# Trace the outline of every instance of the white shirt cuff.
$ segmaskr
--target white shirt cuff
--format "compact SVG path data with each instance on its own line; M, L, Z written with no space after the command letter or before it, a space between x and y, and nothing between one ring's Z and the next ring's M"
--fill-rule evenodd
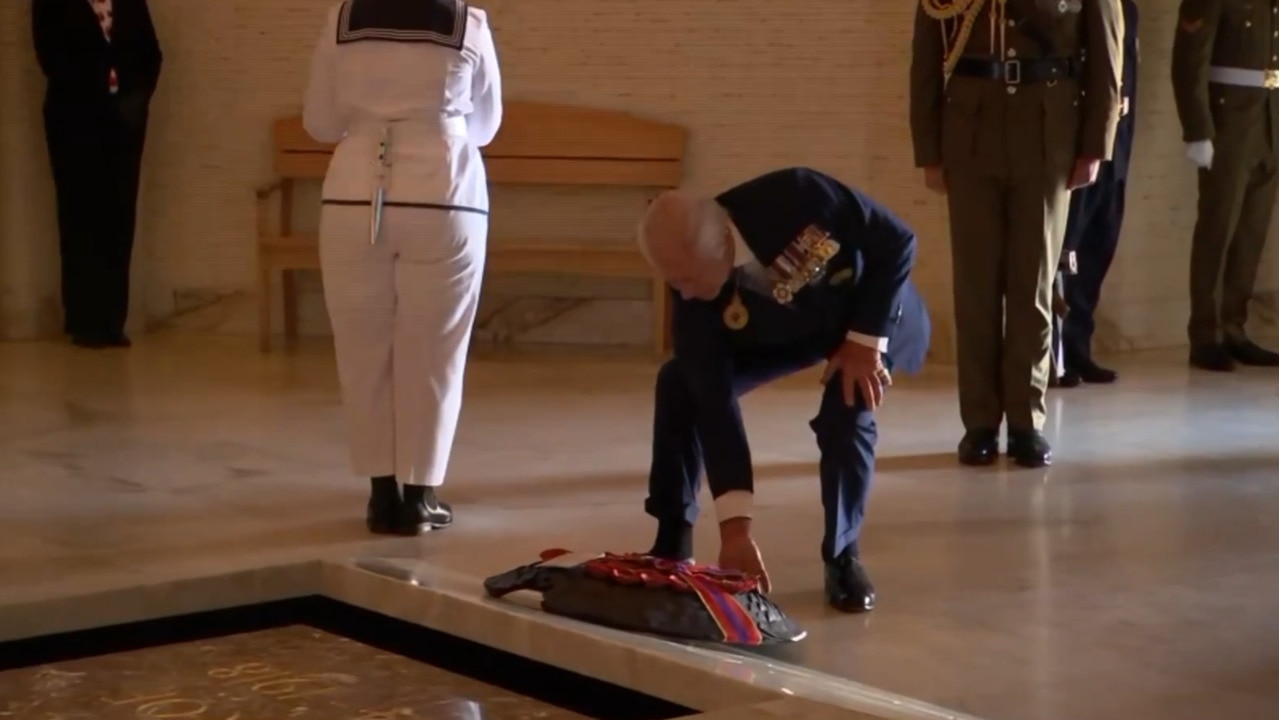
M886 352L888 344L888 338L876 337L850 331L846 335L846 340L868 347L873 348L881 352Z
M717 520L723 522L736 518L751 518L753 510L753 493L748 491L737 490L727 492L715 498L714 503Z

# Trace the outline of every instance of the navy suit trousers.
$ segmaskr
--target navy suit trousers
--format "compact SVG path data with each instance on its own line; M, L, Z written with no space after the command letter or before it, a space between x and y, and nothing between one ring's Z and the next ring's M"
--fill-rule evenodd
M841 382L838 375L826 385L816 417L810 421L820 453L820 479L825 531L821 545L822 559L829 561L848 549L855 556L859 555L858 540L873 475L877 427L874 417L860 397L852 408L844 405ZM697 502L702 472L702 455L696 432L694 397L676 360L670 360L660 369L656 385L653 448L646 512L660 521L695 523L699 511ZM825 359L822 353L789 348L752 348L735 359L733 385L738 398L763 384L816 365Z
M1091 357L1091 343L1095 328L1095 315L1100 299L1102 287L1116 253L1122 227L1125 207L1126 181L1116 176L1113 163L1103 163L1097 182L1073 192L1063 251L1076 253L1077 275L1065 277L1064 294L1069 310L1061 324L1062 348L1066 365L1089 361Z

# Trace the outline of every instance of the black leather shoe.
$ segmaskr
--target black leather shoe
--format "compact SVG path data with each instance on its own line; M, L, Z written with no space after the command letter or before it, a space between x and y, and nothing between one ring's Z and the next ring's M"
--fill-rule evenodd
M72 344L80 348L91 349L101 349L111 346L103 339L93 335L76 335L72 337Z
M1008 430L1007 453L1017 465L1028 468L1041 468L1051 465L1052 457L1052 448L1039 430Z
M669 521L659 521L656 537L653 545L648 554L653 557L676 561L691 561L693 554L693 526L681 520Z
M1265 367L1279 367L1279 354L1258 345L1247 338L1239 341L1227 341L1223 346L1226 353L1240 364L1248 366Z
M958 459L961 464L971 466L984 466L993 464L998 458L999 452L998 431L994 429L974 429L966 432L958 447Z
M442 529L452 525L453 513L450 505L436 499L433 488L417 486L405 486L405 500L400 507L398 521L395 528L396 534L410 536L418 535L434 529Z
M389 489L375 486L368 501L366 513L366 526L369 531L376 534L397 534L396 526L400 516L402 502L397 483Z
M1231 354L1223 345L1215 343L1197 343L1192 345L1189 356L1190 365L1199 369L1216 372L1229 372L1235 370L1235 361Z
M114 333L103 339L107 347L122 348L128 348L132 346L132 343L129 337L123 333Z
M873 610L876 598L873 586L864 568L848 549L832 560L825 563L825 591L828 604L836 610L847 613L863 613Z
M1067 369L1057 381L1056 386L1062 388L1071 388L1078 387L1082 381L1081 374L1072 369Z
M1119 376L1116 371L1100 366L1090 360L1075 363L1068 372L1073 373L1084 383L1093 384L1108 384L1116 382Z

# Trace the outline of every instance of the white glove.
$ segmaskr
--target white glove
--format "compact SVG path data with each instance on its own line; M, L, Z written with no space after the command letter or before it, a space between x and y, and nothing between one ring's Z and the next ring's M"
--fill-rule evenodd
M1210 169L1214 158L1214 146L1212 140L1204 140L1186 144L1186 155L1193 164L1202 169Z

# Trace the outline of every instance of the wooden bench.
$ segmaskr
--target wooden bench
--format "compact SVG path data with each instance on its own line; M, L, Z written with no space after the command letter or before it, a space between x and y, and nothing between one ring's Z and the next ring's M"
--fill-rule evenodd
M490 184L625 187L661 189L677 187L683 179L687 130L679 126L651 121L617 111L528 102L508 102L502 128L494 142L483 151ZM297 116L275 121L273 135L275 181L257 191L260 334L261 351L269 352L272 340L272 278L278 271L282 279L284 335L288 343L296 342L298 327L296 271L320 269L316 236L294 232L292 223L295 183L323 179L334 147L310 139ZM562 275L651 280L653 306L652 346L658 354L665 354L670 346L669 311L665 284L654 276L631 239L628 226L618 239L567 240L562 238L490 237L487 270L494 273ZM271 222L272 199L278 197L275 223Z

